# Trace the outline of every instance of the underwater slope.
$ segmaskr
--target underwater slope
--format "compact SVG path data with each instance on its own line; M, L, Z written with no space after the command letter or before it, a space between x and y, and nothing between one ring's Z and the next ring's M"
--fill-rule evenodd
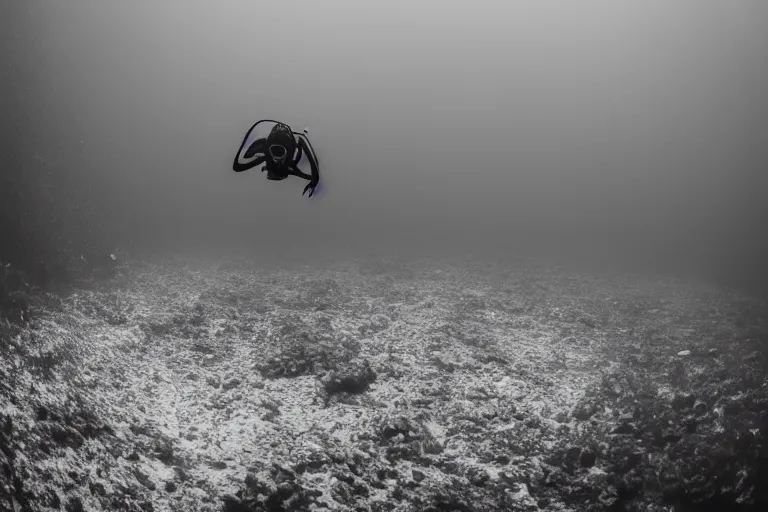
M115 279L59 299L52 296L37 298L31 323L19 328L5 322L0 367L0 510L330 510L651 510L748 509L766 504L764 491L757 484L765 475L768 392L765 376L765 319L760 305L696 283L645 281L493 267L375 264L370 261L306 272L302 268L262 271L242 264L222 265L171 262L137 265Z

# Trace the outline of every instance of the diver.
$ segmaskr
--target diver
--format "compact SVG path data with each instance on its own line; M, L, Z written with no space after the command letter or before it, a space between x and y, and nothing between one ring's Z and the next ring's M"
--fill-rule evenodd
M290 176L295 176L308 180L309 184L304 189L302 196L308 192L308 197L312 197L319 182L319 169L317 157L309 141L306 130L302 133L296 133L285 123L267 120L262 120L253 125L246 135L233 163L233 171L238 172L243 172L264 163L262 172L267 171L267 180L283 180ZM309 174L301 169L309 167Z

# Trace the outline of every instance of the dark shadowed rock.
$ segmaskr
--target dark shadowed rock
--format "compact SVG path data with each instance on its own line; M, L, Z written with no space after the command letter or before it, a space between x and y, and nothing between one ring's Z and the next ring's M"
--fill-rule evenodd
M68 501L65 507L66 512L84 512L84 507L81 498L77 497L71 497Z
M148 475L138 470L133 473L135 477L140 484L146 488L153 491L156 490L156 484L150 479Z
M11 322L18 324L25 324L29 319L30 299L24 292L14 291L9 293L5 296L0 298L0 317L6 318Z
M274 479L284 472L281 468L271 467L269 479L262 475L248 474L245 480L245 486L233 496L225 496L223 512L250 512L273 511L308 510L322 492L314 489L307 489L297 482L291 480L278 482ZM345 485L341 482L337 483Z
M366 360L361 363L348 365L347 367L341 370L332 372L327 378L324 384L325 391L330 395L341 393L359 394L365 392L371 383L375 382L377 376L370 366L369 362Z
M696 402L696 398L694 394L679 393L673 398L672 403L673 408L677 411L692 408Z
M582 467L589 468L594 466L596 461L596 457L595 453L590 450L585 449L581 453L579 462Z
M579 420L584 421L589 419L600 410L600 407L595 400L584 400L577 405L572 412L573 417Z
M623 422L611 432L617 434L622 434L626 435L629 434L633 434L637 431L637 427L633 424L629 422Z
M444 448L442 444L438 440L434 439L426 439L422 444L422 448L425 454L437 455L443 452ZM501 455L499 461L501 463L505 464L509 462L509 458L505 455ZM502 462L505 457L507 462Z
M175 467L173 468L177 478L182 482L185 482L189 480L189 477L183 468L179 467Z
M63 446L67 446L74 449L77 449L81 447L85 441L85 438L73 428L59 424L55 424L51 426L50 433L51 439L58 444Z
M236 378L232 378L223 384L222 389L226 391L229 390L233 389L237 387L241 384L240 380Z
M471 484L480 487L484 486L490 479L490 475L485 470L477 469L470 469L467 476Z
M97 496L106 496L106 490L104 485L98 482L89 482L89 489L92 495Z

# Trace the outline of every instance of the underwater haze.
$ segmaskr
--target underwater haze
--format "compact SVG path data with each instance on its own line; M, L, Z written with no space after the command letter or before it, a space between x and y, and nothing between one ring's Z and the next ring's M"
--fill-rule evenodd
M252 243L312 257L313 251L389 248L461 253L470 248L502 255L521 251L670 270L686 269L744 284L765 283L768 101L768 6L761 2L677 1L481 1L468 3L428 1L164 2L34 1L5 3L3 83L8 115L4 121L3 177L10 184L36 183L19 210L6 204L5 217L14 223L33 199L49 211L70 212L79 208L88 214L59 213L33 227L39 239L103 241L113 250L153 242L220 247L230 243ZM299 130L307 126L321 163L321 190L311 201L301 197L299 179L269 183L258 170L235 174L230 165L247 128L261 118L279 119Z
M210 512L316 511L361 512L679 512L768 510L768 126L768 3L764 0L520 0L459 2L430 0L181 1L5 0L0 9L0 510ZM297 135L305 128L319 160L320 183L313 197L301 196L307 181L246 168L257 144L243 139L257 120L287 122Z

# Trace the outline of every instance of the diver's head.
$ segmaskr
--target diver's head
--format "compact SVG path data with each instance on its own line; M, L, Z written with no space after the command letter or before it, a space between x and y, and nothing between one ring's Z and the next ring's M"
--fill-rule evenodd
M269 152L272 159L275 163L279 165L283 164L286 160L287 156L287 151L286 147L280 144L273 144L269 146Z

